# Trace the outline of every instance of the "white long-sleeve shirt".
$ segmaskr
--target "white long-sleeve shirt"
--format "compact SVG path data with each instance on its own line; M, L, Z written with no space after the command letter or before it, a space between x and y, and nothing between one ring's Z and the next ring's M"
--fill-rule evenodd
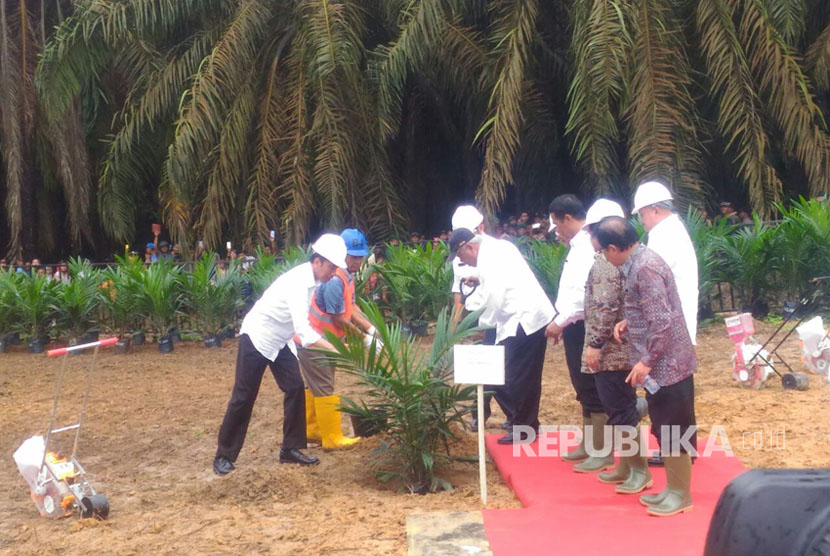
M479 249L477 264L480 279L485 295L483 305L484 311L480 320L496 327L496 344L516 334L520 324L526 334L529 335L546 326L553 319L554 309L541 286L519 250L512 242L485 236Z
M583 227L571 240L569 249L560 278L555 306L558 313L554 319L555 324L563 328L568 325L584 319L584 302L585 288L589 273L594 263L595 251L591 243L590 233Z
M672 214L654 226L648 234L648 247L657 253L667 264L671 269L674 276L681 302L684 319L693 345L696 345L696 334L698 303L698 270L697 259L693 244L685 227L680 219L676 214Z
M297 335L304 347L319 341L322 337L312 328L308 318L310 304L317 284L312 271L311 263L304 263L279 276L267 289L244 318L240 330L240 334L247 334L255 348L270 361L274 361L281 349L287 345L292 346L293 337Z

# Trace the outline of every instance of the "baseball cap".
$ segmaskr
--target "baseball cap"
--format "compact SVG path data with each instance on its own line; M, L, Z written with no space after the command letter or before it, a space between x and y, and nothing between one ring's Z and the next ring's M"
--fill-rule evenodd
M369 252L366 239L364 235L360 230L353 228L347 228L342 231L340 235L346 246L348 255L361 257L369 255Z
M661 202L673 199L672 194L664 184L656 181L649 181L640 185L637 190L634 197L634 207L631 214L637 214L643 208Z
M612 216L625 217L622 207L617 203L608 199L600 198L595 201L587 211L585 223L586 226L600 222L604 217Z
M450 253L447 258L447 260L452 261L457 255L457 250L476 236L470 229L462 227L453 231L449 239L449 245Z
M320 236L311 246L313 252L321 256L342 269L347 267L345 260L347 252L346 246L344 241L339 235L327 233Z
M454 213L451 221L453 230L457 230L463 228L473 230L480 226L484 219L483 215L478 210L475 206L469 205L462 205L457 208Z

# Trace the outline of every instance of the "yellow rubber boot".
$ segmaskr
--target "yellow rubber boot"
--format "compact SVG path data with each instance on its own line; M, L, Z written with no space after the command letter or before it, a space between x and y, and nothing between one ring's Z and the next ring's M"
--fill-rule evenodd
M358 442L360 438L354 438L346 437L342 434L341 423L341 413L339 409L340 397L337 395L322 397L314 397L317 422L319 426L322 439L322 445L324 449L336 449L348 447Z
M322 441L319 427L317 422L314 397L310 390L311 389L305 389L305 405L306 427L307 441L320 442Z

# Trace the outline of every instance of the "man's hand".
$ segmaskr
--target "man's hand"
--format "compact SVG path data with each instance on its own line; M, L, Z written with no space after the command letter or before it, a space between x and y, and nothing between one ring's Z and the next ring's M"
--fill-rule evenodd
M328 341L324 338L321 337L318 341L308 346L309 348L313 348L331 351L335 351L334 346Z
M636 387L642 384L645 378L651 371L651 367L648 367L640 361L634 367L627 377L625 382L630 384L632 387Z
M462 279L462 282L466 285L470 287L472 287L476 286L480 284L480 281L478 277L469 277Z
M588 346L585 353L585 363L587 367L591 370L595 372L599 370L601 349Z
M614 338L617 343L623 343L623 335L627 334L628 326L626 320L622 320L615 325L613 333Z
M553 341L554 345L558 344L562 336L563 328L557 325L555 321L551 321L551 323L546 327L545 335Z

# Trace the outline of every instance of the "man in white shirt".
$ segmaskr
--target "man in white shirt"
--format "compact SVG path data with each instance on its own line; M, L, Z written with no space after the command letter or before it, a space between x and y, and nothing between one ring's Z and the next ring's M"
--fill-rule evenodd
M466 264L457 257L452 260L453 281L451 289L454 301L453 312L453 323L457 323L463 310L475 311L481 308L484 300L484 288L480 285L462 302L461 281L470 278L478 278L477 268ZM464 228L469 230L478 235L485 235L484 217L476 207L471 205L460 205L454 213L451 222L453 231ZM497 402L504 413L507 420L503 427L509 430L513 412L507 391L503 386L486 385L484 413L485 424L491 413L490 404L491 397L495 396ZM496 331L494 325L479 318L479 326L489 326L485 331L483 345L495 345ZM476 407L474 403L473 410L472 430L476 431L478 427Z
M573 194L565 194L556 197L551 203L549 209L551 222L561 240L569 246L569 251L561 274L555 306L557 315L547 328L546 335L556 343L563 341L568 369L577 400L581 406L584 425L593 425L593 430L602 431L607 423L604 407L597 392L594 375L581 372L585 334L584 317L584 302L585 288L589 273L594 263L595 253L590 236L585 226L586 211L582 202ZM579 447L563 456L566 461L581 462L587 459L589 455L585 449L585 434L583 433Z
M661 256L670 268L674 276L680 298L685 323L693 345L696 345L696 333L698 306L698 271L697 258L692 241L684 225L678 216L674 213L673 198L667 187L660 182L652 181L641 184L635 192L633 214L639 214L648 236L647 246Z
M463 263L477 268L479 277L464 279L469 284L481 283L484 290L482 321L496 326L495 344L505 346L505 368L506 388L514 409L512 423L537 429L543 365L546 346L545 328L554 316L553 307L532 271L516 246L510 242L472 233L465 227L453 232L449 242L451 259L458 257ZM498 440L499 444L513 444L515 434L511 432Z
M234 463L243 445L252 411L266 366L270 368L279 387L284 393L283 443L279 456L280 463L297 463L301 465L313 465L319 463L319 459L303 454L299 449L306 448L305 405L304 385L297 359L290 346L296 334L303 347L333 349L332 345L313 330L308 318L309 308L313 293L318 284L329 280L337 267L346 268L346 245L341 237L333 234L323 234L312 246L313 254L310 261L288 271L275 280L244 318L241 328L233 390L218 436L218 446L214 461L214 473L224 475L234 470Z

